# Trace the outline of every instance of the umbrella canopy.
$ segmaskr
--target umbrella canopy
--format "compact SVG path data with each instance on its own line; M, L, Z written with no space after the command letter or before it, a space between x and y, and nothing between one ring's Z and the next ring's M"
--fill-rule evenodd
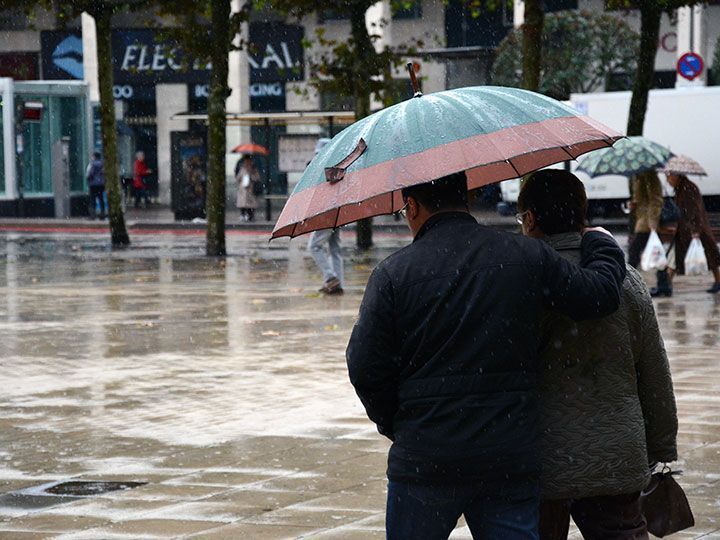
M593 152L580 161L577 170L587 173L591 177L607 175L617 175L632 176L638 173L656 169L664 165L673 155L670 150L646 138L639 136L632 136L619 141L611 148L606 148Z
M233 148L232 153L238 153L252 155L260 155L265 156L269 155L268 149L261 145L253 143L243 144L237 146Z
M273 237L288 236L292 237L315 230L340 226L363 218L396 212L403 206L400 190L405 187L425 183L455 172L467 171L469 189L522 175L557 162L568 160L595 149L612 145L621 135L554 99L521 89L486 86L464 88L415 97L375 113L353 124L334 137L309 164L284 208L273 231Z
M704 176L708 175L698 162L689 157L682 155L677 155L670 158L660 172L667 174L690 175L696 175Z

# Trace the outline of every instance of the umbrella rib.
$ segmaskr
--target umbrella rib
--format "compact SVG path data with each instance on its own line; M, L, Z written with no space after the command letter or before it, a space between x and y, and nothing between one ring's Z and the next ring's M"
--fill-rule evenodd
M573 156L569 151L567 148L567 146L561 146L563 147L559 147L570 157L570 160L575 160L577 156Z
M512 158L510 158L505 161L509 164L510 164L514 171L517 176L515 177L520 178L522 177L518 170L512 162Z

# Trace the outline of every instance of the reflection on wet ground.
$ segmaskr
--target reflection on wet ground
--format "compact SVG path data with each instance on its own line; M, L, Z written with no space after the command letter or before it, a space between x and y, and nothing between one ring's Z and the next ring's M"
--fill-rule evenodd
M224 260L203 258L203 237L165 235L139 238L128 250L110 251L103 236L0 235L0 334L2 338L0 381L0 494L25 493L26 498L0 499L0 538L121 538L194 536L200 538L383 538L386 443L367 420L346 378L344 350L369 272L377 261L410 240L404 236L378 236L376 249L364 256L353 255L351 234L347 238L346 295L327 298L316 293L321 281L305 252L303 239L268 243L265 235L229 235L230 257ZM655 303L671 359L681 418L680 450L684 484L696 512L697 528L676 538L720 538L720 346L720 298L704 294L705 280L690 278L677 281L677 296ZM148 482L133 489L60 502L41 499L29 487L70 479ZM469 538L469 532L461 524L452 537Z

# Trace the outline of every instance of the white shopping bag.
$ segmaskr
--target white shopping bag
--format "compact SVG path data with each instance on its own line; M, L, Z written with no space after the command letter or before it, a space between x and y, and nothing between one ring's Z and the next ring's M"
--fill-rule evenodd
M704 249L699 238L693 238L688 249L685 259L685 275L702 275L708 273L708 267Z
M246 173L242 175L241 182L241 186L244 188L248 188L250 185L250 178L249 174Z
M652 230L645 248L641 257L641 267L643 271L659 270L663 270L667 267L668 261L664 247L656 231Z

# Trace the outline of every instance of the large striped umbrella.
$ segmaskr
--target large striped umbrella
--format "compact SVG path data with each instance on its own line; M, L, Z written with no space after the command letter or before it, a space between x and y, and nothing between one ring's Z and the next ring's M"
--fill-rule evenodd
M469 189L520 176L557 162L568 160L595 149L612 145L621 135L554 99L521 89L487 86L464 88L425 95L418 93L413 98L375 113L353 124L334 137L309 164L285 206L272 233L273 238L283 236L293 237L315 230L340 226L363 218L396 212L403 206L400 190L405 187L428 182L454 172L467 171Z
M642 136L632 136L619 141L611 148L600 149L583 158L576 169L582 171L593 177L608 175L618 175L631 176L649 170L654 170L664 165L673 155L669 149Z

